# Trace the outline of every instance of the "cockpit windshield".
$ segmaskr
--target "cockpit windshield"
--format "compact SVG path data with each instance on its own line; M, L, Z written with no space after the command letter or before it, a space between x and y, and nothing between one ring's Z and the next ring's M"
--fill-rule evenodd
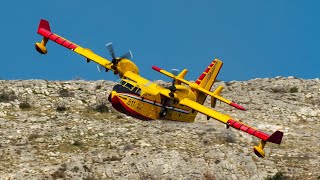
M125 87L127 87L130 91L134 86L133 85L127 82L125 85Z
M119 92L126 93L130 93L138 95L140 95L141 91L141 90L137 85L137 87L131 84L129 80L129 82L127 81L120 80L118 85L114 86L113 90L116 90L114 91L121 93Z
M119 84L124 85L125 85L126 82L122 80L121 81L120 79Z
M120 84L124 87L125 87L130 90L131 90L135 87L133 85L128 82L122 80L118 83Z

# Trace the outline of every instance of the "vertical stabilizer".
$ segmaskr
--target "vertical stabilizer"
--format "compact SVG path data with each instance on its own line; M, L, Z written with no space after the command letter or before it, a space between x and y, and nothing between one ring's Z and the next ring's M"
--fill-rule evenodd
M223 62L218 59L215 59L198 78L195 83L199 85L201 87L209 91L214 83L219 72L223 64ZM203 104L207 96L207 94L200 92L198 92L198 97L197 101L198 103Z

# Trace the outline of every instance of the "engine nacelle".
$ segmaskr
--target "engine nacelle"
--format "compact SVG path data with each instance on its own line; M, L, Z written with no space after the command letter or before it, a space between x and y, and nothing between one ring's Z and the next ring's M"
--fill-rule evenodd
M122 76L128 71L130 71L134 73L139 75L139 70L137 66L131 61L128 59L125 58L123 59L116 65L116 69L115 74L120 74L118 75Z

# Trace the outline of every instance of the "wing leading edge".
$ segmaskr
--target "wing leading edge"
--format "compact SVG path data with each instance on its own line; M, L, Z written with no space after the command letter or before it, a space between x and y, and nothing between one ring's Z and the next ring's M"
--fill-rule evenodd
M271 135L268 134L251 127L241 122L237 121L233 119L227 115L220 113L214 110L200 104L187 98L183 99L179 102L179 103L186 106L191 108L199 112L215 119L225 124L226 124L227 128L232 127L239 130L243 131L260 139L261 139L261 142L259 146L254 146L254 152L260 157L264 157L265 155L263 149L266 142L271 142L276 144L280 144L283 136L283 132L277 131L275 132Z
M37 32L39 34L43 36L43 39L41 43L36 43L36 48L38 52L42 54L47 54L46 43L50 40L54 42L83 56L87 58L87 62L93 61L109 70L113 70L111 67L112 63L108 60L96 54L89 49L85 48L82 47L58 35L52 32L48 21L41 18Z

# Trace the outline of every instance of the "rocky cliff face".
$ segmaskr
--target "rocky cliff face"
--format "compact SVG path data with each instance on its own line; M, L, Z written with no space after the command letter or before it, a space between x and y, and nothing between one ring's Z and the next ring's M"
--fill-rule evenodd
M275 78L255 79L242 82L236 81L215 83L214 88L220 85L224 86L223 96L233 100L246 107L248 111L242 112L226 105L218 103L216 109L261 130L270 133L276 130L281 130L285 133L282 145L267 144L265 150L268 156L264 159L257 158L252 151L252 147L259 143L257 139L231 128L226 129L225 125L213 120L207 121L205 116L199 114L195 123L185 123L159 120L153 121L142 121L121 114L113 110L107 99L108 94L115 83L106 81L47 81L41 80L15 81L0 81L0 179L164 179L260 179L282 177L290 179L320 179L320 117L320 79L306 80L291 77L285 78L277 77ZM206 102L209 106L210 98Z

